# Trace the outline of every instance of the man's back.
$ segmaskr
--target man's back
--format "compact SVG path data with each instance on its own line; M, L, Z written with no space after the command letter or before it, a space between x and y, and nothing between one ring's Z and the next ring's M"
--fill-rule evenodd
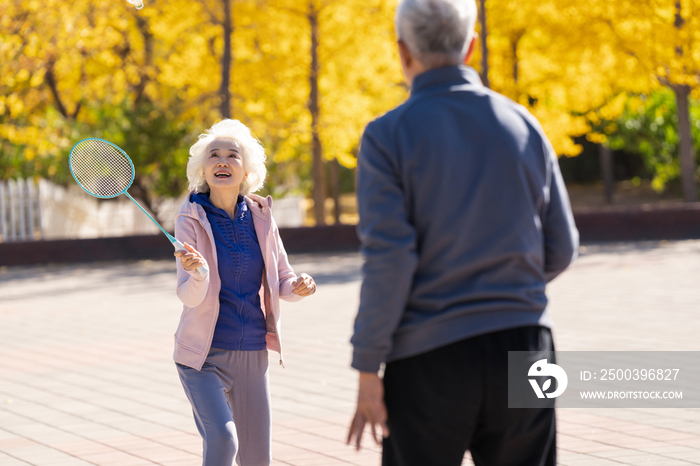
M575 256L578 239L556 157L535 119L522 107L482 86L475 71L465 67L435 68L415 78L412 96L406 103L369 124L363 137L358 164L358 204L360 212L359 230L366 259L360 311L356 322L354 368L373 371L378 363L410 356L471 336L526 325L547 325L545 283L566 268Z
M381 426L384 437L382 463L387 466L459 465L468 449L476 465L521 466L556 466L556 416L553 408L508 410L508 353L524 350L537 360L553 357L554 346L546 307L545 284L565 269L576 256L578 237L556 156L536 120L522 107L483 87L475 70L459 65L468 62L475 48L477 9L475 0L400 0L396 12L397 46L404 76L413 89L409 101L366 126L358 158L358 227L364 259L360 304L354 327L352 366L359 371L358 401L348 437L359 445L365 425Z

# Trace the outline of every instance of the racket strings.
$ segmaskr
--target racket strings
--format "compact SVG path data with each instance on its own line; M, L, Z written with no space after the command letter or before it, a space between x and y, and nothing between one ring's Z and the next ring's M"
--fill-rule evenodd
M134 177L133 167L127 155L111 144L98 140L84 140L77 144L72 151L70 162L71 168L75 178L82 187L91 194L100 197L114 197L124 192L130 185Z

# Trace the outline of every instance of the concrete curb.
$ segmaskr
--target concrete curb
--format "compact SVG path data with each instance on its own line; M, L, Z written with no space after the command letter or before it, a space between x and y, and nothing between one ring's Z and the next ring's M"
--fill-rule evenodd
M613 206L596 209L577 210L574 214L576 223L579 230L582 242L630 241L647 240L662 240L695 239L700 238L700 203L678 205L673 207L648 205L632 206Z

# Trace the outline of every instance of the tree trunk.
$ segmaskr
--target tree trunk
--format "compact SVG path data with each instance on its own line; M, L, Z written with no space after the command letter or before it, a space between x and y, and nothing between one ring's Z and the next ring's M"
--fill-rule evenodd
M139 71L140 73L140 79L139 83L135 88L134 106L138 106L143 96L147 84L150 78L149 73L152 64L153 48L153 35L150 33L148 21L139 15L135 15L138 29L144 42L144 59Z
M481 29L481 33L482 63L482 69L481 78L485 87L490 87L488 76L489 75L488 54L487 38L488 36L485 0L480 0L480 9L479 14Z
M512 46L513 64L512 70L514 82L517 88L517 85L519 76L518 59L517 51L518 43L520 39L517 38L512 41L511 46Z
M223 23L224 37L224 46L222 60L222 74L220 90L220 95L222 100L220 110L223 119L231 118L231 104L230 81L232 62L232 48L231 39L233 31L232 16L232 0L222 0L224 13Z
M605 203L609 205L613 203L614 183L612 157L612 152L611 148L603 144L599 146L600 163L601 167L601 173L604 185L604 193Z
M519 88L518 84L519 78L519 67L518 50L519 42L522 38L524 34L524 31L517 31L514 36L511 37L512 64L512 71L513 81L514 85L512 99L518 102L520 97L519 92Z
M311 125L312 141L313 173L314 185L313 189L314 209L314 214L316 225L325 225L325 211L324 207L326 198L324 164L322 146L319 133L320 115L318 82L319 74L318 45L318 11L314 5L313 0L309 0L307 17L309 22L311 33L311 62L309 76L310 92L308 106L312 119Z
M683 196L685 202L695 202L698 200L695 174L696 167L694 146L692 138L690 122L688 99L691 90L688 85L674 85L672 87L675 93L679 125L680 149L679 157L680 156Z
M52 58L47 64L47 68L45 74L45 80L54 98L57 109L65 119L75 120L81 108L81 102L79 101L76 105L73 112L69 114L61 99L58 89L58 85L54 73L54 62Z
M331 176L332 192L334 203L334 224L340 224L340 196L339 173L339 163L337 158L334 158L331 164Z
M698 198L695 177L695 153L691 130L690 121L688 99L691 89L689 85L671 85L676 97L678 119L679 125L679 137L680 141L679 154L681 169L681 173L683 196L685 202L696 202ZM682 16L682 9L680 0L675 1L675 14L674 27L680 32L686 22ZM683 56L683 47L677 45L676 53L679 58Z

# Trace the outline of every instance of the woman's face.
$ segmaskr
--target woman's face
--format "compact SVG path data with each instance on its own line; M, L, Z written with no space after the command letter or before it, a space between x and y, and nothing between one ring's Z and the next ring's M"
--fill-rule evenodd
M212 192L217 191L235 190L237 195L241 183L245 179L246 175L243 163L243 153L242 148L237 141L230 139L216 139L210 143L206 150L206 157L204 167L205 179Z

